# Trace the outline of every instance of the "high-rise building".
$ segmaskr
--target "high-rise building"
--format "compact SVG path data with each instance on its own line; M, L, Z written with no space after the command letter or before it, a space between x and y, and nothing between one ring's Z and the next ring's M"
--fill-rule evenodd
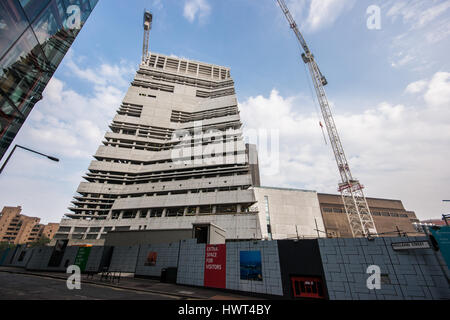
M42 93L55 71L99 0L1 0L0 5L0 160L8 148L36 103L42 99Z
M44 237L51 240L55 234L59 227L59 223L50 223L46 225L40 224L40 218L35 217L31 217L21 214L22 209L19 205L18 207L4 207L0 214L0 242L14 244L23 244L35 242Z
M140 66L133 81L104 138L103 145L99 147L77 192L70 211L62 221L56 239L87 240L91 242L104 238L105 233L111 230L183 229L192 228L192 223L212 223L226 230L228 239L253 239L261 237L258 215L252 208L256 201L252 186L259 181L257 166L253 163L251 168L248 158L256 159L255 149L243 143L240 118L233 81L229 68L157 54L151 54Z

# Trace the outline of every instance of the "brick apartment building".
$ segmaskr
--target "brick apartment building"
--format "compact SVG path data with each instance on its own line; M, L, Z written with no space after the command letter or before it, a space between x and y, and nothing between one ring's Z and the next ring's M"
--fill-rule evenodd
M40 239L44 236L49 239L53 239L54 235L59 227L59 223L50 223L46 225L40 224L40 218L27 216L21 214L22 209L19 205L18 207L4 207L0 214L0 242L6 242L12 244L24 244L34 242Z

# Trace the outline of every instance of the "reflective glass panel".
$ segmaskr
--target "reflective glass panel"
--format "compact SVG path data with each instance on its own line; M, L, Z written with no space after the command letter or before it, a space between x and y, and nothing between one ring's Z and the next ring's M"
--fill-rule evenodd
M30 22L32 22L48 4L51 0L19 0Z
M20 36L23 33L27 26L27 20L20 6L16 0L1 0L0 3L0 59L6 52Z

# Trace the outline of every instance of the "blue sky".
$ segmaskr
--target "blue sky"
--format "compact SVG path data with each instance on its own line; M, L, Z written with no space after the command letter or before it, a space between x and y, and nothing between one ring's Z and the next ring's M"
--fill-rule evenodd
M46 90L42 101L38 103L14 142L58 156L62 162L56 164L21 151L17 152L0 179L0 205L22 205L25 214L40 217L46 222L60 220L67 208L126 91L140 60L142 45L142 16L144 7L153 11L154 21L150 39L150 50L157 52L230 67L234 79L242 117L246 129L278 129L280 151L277 175L262 167L262 181L265 186L292 187L335 193L339 175L330 146L324 144L304 67L296 40L275 0L132 0L100 0L97 6ZM353 173L366 187L366 196L401 199L407 209L415 211L421 219L436 217L450 210L441 200L450 198L450 170L448 165L450 136L450 68L448 54L450 47L450 1L398 0L394 1L360 0L287 0L292 12L329 83L326 89ZM381 30L368 30L366 9L371 5L379 5L381 12Z

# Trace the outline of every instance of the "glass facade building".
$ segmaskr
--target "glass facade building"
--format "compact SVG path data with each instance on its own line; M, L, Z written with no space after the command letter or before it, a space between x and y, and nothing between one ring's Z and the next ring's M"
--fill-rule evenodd
M97 3L99 0L0 0L0 159L1 159L36 103L41 100L43 91Z

